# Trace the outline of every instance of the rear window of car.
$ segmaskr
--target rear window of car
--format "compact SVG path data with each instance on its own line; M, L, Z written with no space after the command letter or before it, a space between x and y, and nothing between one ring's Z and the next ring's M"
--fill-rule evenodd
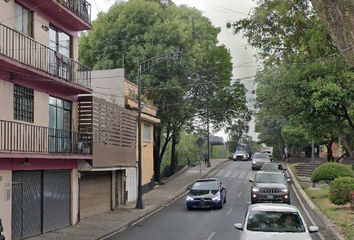
M264 232L305 232L305 227L302 220L300 216L297 212L287 212L265 211L251 211L247 220L247 230L251 231Z
M272 170L276 171L281 169L280 168L279 165L275 164L268 164L266 163L264 164L262 169L265 170Z
M266 153L255 153L254 156L255 158L268 159L269 159L269 155Z
M281 174L269 172L270 173L264 172L258 172L260 173L256 173L255 180L256 183L284 183L286 181L283 175Z
M192 187L192 190L216 190L218 189L218 185L217 181L197 181L199 182L195 182Z

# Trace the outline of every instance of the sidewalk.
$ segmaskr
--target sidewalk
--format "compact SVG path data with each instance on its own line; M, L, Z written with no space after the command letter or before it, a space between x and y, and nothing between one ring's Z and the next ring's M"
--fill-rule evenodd
M211 159L211 168L207 168L205 164L201 164L201 170L199 165L189 168L183 169L169 180L163 185L157 185L154 189L143 195L144 204L145 208L141 210L135 209L135 203L131 203L123 207L110 212L101 214L83 219L78 224L30 238L30 240L50 240L54 239L59 240L93 240L102 238L123 229L143 217L157 210L185 192L188 185L197 179L203 177L214 170L215 168L228 161L227 159Z

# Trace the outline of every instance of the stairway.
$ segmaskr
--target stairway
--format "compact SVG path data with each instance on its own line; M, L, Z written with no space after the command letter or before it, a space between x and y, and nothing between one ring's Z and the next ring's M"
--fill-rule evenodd
M300 177L308 177L310 178L312 174L313 170L313 166L314 166L314 169L320 165L319 163L316 163L313 165L310 163L300 163L295 166L296 172L296 174Z

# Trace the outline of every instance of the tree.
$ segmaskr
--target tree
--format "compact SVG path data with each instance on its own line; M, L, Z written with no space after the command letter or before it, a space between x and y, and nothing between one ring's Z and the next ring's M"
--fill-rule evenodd
M284 139L296 137L300 139L303 134L303 142L308 142L308 137L315 138L317 143L324 143L329 146L339 138L346 149L347 154L351 155L353 147L353 109L354 99L353 92L352 69L348 66L335 47L328 33L308 0L289 1L273 0L260 0L257 7L253 10L250 16L229 25L237 33L242 31L250 44L258 49L259 56L264 60L265 66L257 75L256 79L258 83L257 96L259 111L257 121L257 128L260 132L260 140L278 145L280 150L281 146L294 139ZM294 137L294 129L302 129L303 133Z
M82 36L80 40L80 60L85 64L95 69L105 69L125 67L127 80L135 81L137 73L137 65L139 60L144 60L167 52L178 51L183 52L183 60L176 62L165 62L157 65L141 77L144 93L158 109L157 114L161 121L155 130L154 158L155 180L160 182L160 165L168 145L172 141L174 150L178 140L178 135L181 130L193 125L195 117L203 100L198 94L203 86L213 84L219 93L227 94L226 89L232 89L230 81L231 71L230 54L224 46L218 46L217 36L220 31L219 27L215 28L207 18L203 17L201 12L195 9L184 6L176 6L169 1L157 0L146 1L142 0L132 0L125 2L118 2L106 13L101 13L93 24L93 30ZM176 154L173 150L171 161L172 171L176 170L177 162ZM223 105L223 110L237 111L238 105L232 104L228 107ZM211 102L213 109L217 110L216 104L221 104L217 101ZM216 113L210 117L213 122L217 122L214 118L219 117ZM213 50L213 54L209 54L209 49ZM205 69L206 63L210 65ZM213 76L209 79L205 76Z
M311 0L318 14L328 30L335 44L341 53L346 59L351 66L354 67L354 46L353 48L354 40L354 1L332 0Z

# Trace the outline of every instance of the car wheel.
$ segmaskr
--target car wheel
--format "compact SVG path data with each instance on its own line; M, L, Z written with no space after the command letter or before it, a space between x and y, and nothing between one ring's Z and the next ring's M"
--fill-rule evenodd
M252 170L256 170L255 167L252 167Z
M225 205L226 201L226 197L225 195L223 202Z
M254 204L258 202L255 200L251 200L251 204Z
M222 209L224 204L223 205L223 200L221 203L220 201L219 209Z
M192 210L193 208L189 206L187 206L187 210Z

